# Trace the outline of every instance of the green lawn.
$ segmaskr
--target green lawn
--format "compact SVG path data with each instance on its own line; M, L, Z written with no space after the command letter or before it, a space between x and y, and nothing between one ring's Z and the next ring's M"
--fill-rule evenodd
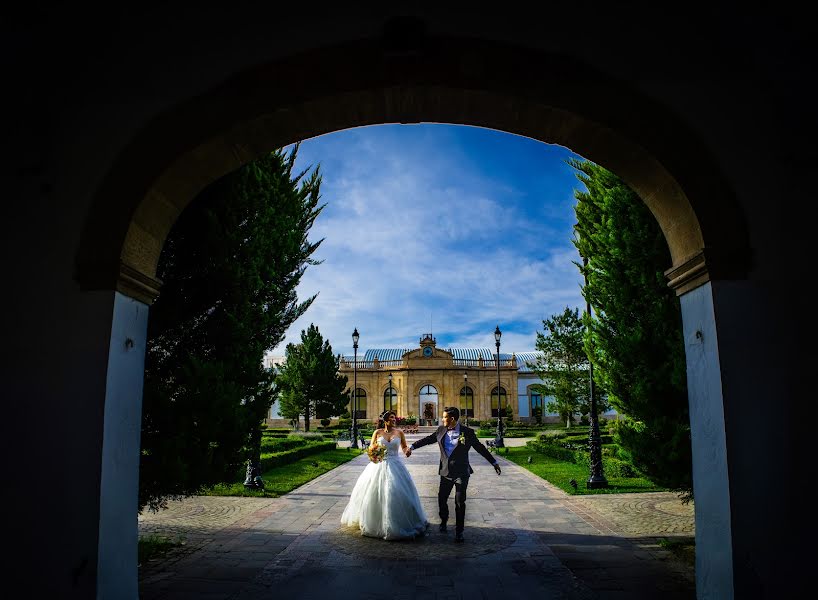
M587 489L586 484L589 474L588 469L582 466L557 460L532 451L526 447L506 447L499 455L526 469L572 495L667 491L667 489L657 486L645 478L619 478L607 477L609 485L607 488L593 489ZM576 489L569 483L573 478L578 484ZM533 462L528 463L529 456Z
M226 496L267 497L278 497L289 492L361 454L362 450L341 448L326 451L300 459L290 464L274 468L261 474L265 484L265 490L253 490L245 488L243 484L244 476L235 482L220 484L202 492L200 495Z

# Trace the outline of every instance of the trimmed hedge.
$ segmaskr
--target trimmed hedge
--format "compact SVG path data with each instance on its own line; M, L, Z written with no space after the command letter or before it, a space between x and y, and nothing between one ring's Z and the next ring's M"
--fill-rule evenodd
M311 441L292 437L286 437L282 438L272 438L262 439L261 448L262 455L266 454L286 451L307 445ZM317 441L324 441L322 440L314 440Z
M262 437L262 441L269 439L280 438L287 438L294 430L288 430L274 431L268 430L263 432Z
M273 468L289 464L307 456L320 453L324 451L336 449L337 445L334 441L329 441L304 443L300 440L293 440L301 443L300 447L275 453L264 453L261 455L260 464L261 471L264 472Z
M643 475L632 465L619 459L606 457L603 455L602 460L603 470L606 477L618 477L625 478L642 477ZM584 454L581 462L576 463L583 465L590 470L591 467L589 454Z
M565 462L576 463L576 456L577 450L568 449L555 445L541 442L536 440L526 442L526 446L535 451L551 458Z
M584 449L577 449L569 447L564 447L558 444L533 440L526 443L527 447L534 451L559 461L568 462L584 466L590 469L590 456L587 450L587 439ZM607 456L603 448L602 465L606 476L628 478L644 476L632 465L612 456ZM556 438L561 438L564 436L550 436Z

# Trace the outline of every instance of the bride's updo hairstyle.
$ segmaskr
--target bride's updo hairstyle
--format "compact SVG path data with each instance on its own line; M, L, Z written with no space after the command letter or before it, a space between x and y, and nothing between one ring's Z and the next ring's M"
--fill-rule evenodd
M379 415L378 424L379 429L385 429L385 422L389 415L393 415L397 416L395 412L391 410L387 410Z

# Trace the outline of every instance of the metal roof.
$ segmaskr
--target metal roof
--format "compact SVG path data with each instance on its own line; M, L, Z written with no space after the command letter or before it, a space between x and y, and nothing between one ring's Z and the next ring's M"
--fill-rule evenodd
M372 361L377 356L379 361L401 360L403 354L410 351L412 349L401 349L392 348L388 349L369 349L365 351L365 354L362 360L367 361Z
M455 359L462 359L477 360L481 357L485 360L494 360L494 355L489 348L450 348L446 350L452 353ZM501 357L502 359L502 352Z
M518 367L518 372L534 372L526 363L536 363L537 357L542 356L542 352L536 351L534 352L525 352L517 353L516 356Z

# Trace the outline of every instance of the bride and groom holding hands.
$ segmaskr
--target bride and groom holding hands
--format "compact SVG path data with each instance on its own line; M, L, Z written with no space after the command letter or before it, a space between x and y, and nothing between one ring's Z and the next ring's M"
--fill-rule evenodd
M442 425L430 435L408 445L403 432L395 426L397 419L394 410L382 413L377 430L373 433L371 444L384 446L387 452L382 460L369 463L357 480L341 519L342 524L359 527L363 535L390 540L412 538L424 534L429 525L413 480L398 454L402 449L406 457L410 457L413 451L424 446L436 443L440 451L438 501L440 521L439 532L447 533L449 516L448 499L455 488L455 542L462 542L465 518L466 494L470 476L473 472L468 459L468 452L472 447L491 464L499 476L502 470L496 460L476 436L474 430L459 423L459 409L450 406L443 411Z

